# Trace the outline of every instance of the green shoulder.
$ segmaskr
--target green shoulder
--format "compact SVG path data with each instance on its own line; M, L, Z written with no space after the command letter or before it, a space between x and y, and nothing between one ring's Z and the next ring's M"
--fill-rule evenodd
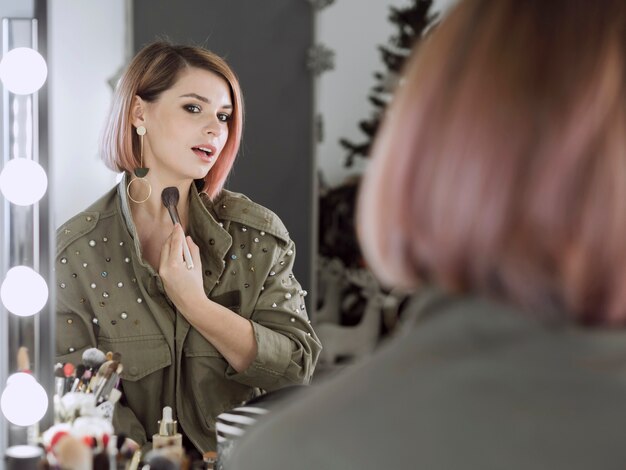
M99 220L111 212L115 210L115 200L117 192L117 188L115 187L95 202L84 211L76 215L60 226L56 232L56 253L58 254L65 250L71 243L93 230L97 225Z
M270 234L286 244L290 242L289 233L282 221L276 214L267 208L254 202L242 194L225 190L223 190L213 203L215 213L220 219L227 220Z

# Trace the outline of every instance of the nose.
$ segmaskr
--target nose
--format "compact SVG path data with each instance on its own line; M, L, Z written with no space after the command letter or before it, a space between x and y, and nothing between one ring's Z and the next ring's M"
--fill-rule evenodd
M219 137L224 130L224 125L216 116L212 116L205 125L204 129L204 133L208 134L212 134Z

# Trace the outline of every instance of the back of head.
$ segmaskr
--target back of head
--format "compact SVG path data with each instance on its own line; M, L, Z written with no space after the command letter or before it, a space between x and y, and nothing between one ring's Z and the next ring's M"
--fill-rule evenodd
M530 309L563 309L584 323L626 323L626 289L620 289L626 277L626 56L626 3L622 0L585 1L577 0L463 0L421 44L408 61L402 82L375 143L372 160L361 189L359 205L360 236L366 258L379 276L389 284L412 287L431 282L454 292L496 296Z
M139 166L139 138L132 130L130 118L132 100L136 95L148 102L155 102L163 92L172 87L179 77L181 72L188 68L198 68L214 73L224 79L229 84L233 106L233 111L229 124L229 136L221 155L205 179L204 191L213 198L221 189L235 160L239 146L243 129L243 99L237 76L223 59L210 51L197 46L178 45L157 41L143 47L131 61L116 88L107 122L104 129L101 142L101 157L111 170L132 172L135 167Z

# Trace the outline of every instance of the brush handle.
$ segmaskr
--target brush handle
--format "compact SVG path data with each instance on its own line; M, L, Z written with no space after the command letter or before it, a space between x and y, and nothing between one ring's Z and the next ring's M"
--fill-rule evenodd
M187 269L191 270L194 266L191 254L188 245L185 239L183 245L183 250L184 260L187 266ZM181 225L180 220L176 206L172 205L168 205L167 208L168 211L173 223L175 224L177 223Z

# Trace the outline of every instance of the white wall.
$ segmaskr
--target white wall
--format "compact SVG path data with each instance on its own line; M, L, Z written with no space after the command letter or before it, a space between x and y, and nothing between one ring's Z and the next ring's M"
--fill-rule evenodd
M321 11L318 17L316 27L316 42L323 44L335 51L335 69L321 75L317 82L317 111L323 116L324 126L324 140L317 147L317 161L325 182L331 186L335 186L351 175L360 173L363 168L363 159L357 158L352 168L346 170L344 163L347 152L339 144L339 138L345 138L355 143L361 143L367 139L358 127L359 122L370 117L374 109L367 99L375 82L374 72L386 70L378 51L378 45L388 45L390 37L396 33L396 27L388 19L390 6L405 7L412 3L407 0L337 0L332 4ZM435 0L433 4L434 11L444 11L457 0Z
M112 91L107 81L125 64L125 0L54 0L48 2L49 61L50 154L54 195L54 222L57 227L69 218L85 208L114 185L116 174L107 169L98 157L98 145L100 133L109 108Z

